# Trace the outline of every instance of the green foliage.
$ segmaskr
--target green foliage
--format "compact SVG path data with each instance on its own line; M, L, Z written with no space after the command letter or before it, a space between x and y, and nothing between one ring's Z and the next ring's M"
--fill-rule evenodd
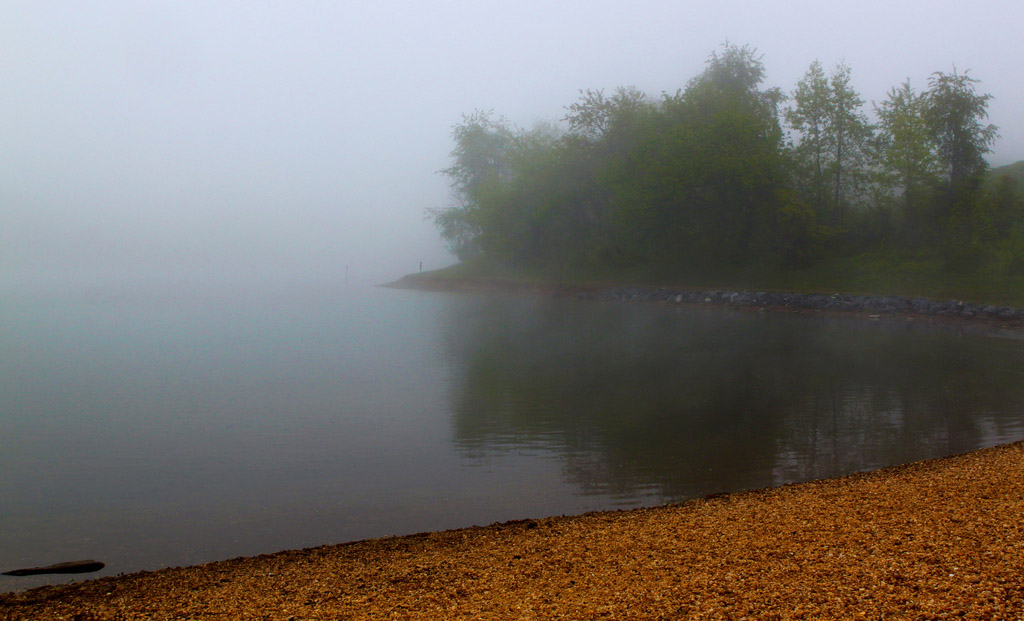
M580 91L580 99L566 108L567 114L563 120L569 122L569 134L591 145L602 145L606 147L623 147L622 140L616 138L627 138L630 129L638 118L652 109L651 101L645 94L631 87L627 88L619 87L611 98L606 98L602 90L592 90Z
M981 241L985 245L989 262L1005 271L1019 273L1024 271L1024 192L1020 191L1018 183L1011 177L1003 175L999 177L981 191L974 215L976 222L974 226Z
M998 135L996 126L982 124L988 115L987 108L991 95L975 93L975 85L979 82L965 73L959 75L954 68L953 74L937 72L930 77L925 112L925 117L938 148L939 159L946 179L954 185L984 173L988 164L984 159Z
M995 127L983 124L989 96L974 93L977 81L964 74L934 74L925 93L916 93L908 81L889 91L887 99L875 107L877 127L868 121L848 67L840 63L828 75L816 60L794 89L790 106L781 113L782 91L763 87L765 69L761 56L752 48L727 44L710 55L704 71L676 92L654 99L633 88L581 91L577 101L567 106L562 126L543 122L524 130L489 112L467 114L453 129L452 165L442 171L451 181L453 204L427 212L459 259L538 273L557 274L651 272L696 275L754 266L802 270L864 252L911 251L956 270L1017 269L1024 263L1024 200L1013 180L982 182ZM786 145L781 121L784 117L793 140Z
M765 71L758 55L747 47L725 46L721 52L712 55L704 72L688 84L686 90L664 98L644 138L611 171L616 220L627 235L619 246L631 247L630 255L643 261L658 260L690 263L741 262L770 254L777 246L773 241L779 204L777 190L785 181L785 162L776 111L778 91L758 89Z
M481 233L481 228L475 217L475 211L471 206L463 205L456 205L442 208L431 208L427 210L426 217L433 222L452 253L462 261L467 261L480 254L480 249L476 241Z
M912 205L922 189L933 185L939 180L940 168L937 151L925 114L928 99L926 94L916 93L908 79L900 85L891 89L886 100L879 106L874 107L879 120L879 131L877 142L881 167L878 178L882 185L889 187L899 187L904 205Z
M1024 161L1020 161L1013 164L1007 165L989 170L992 177L1000 177L1005 176L1020 182L1024 181Z
M889 210L890 230L897 229L903 242L914 244L929 243L940 238L940 230L934 208L935 189L938 185L941 171L936 144L925 116L928 102L927 93L916 93L908 80L891 89L886 100L874 107L879 120L875 144L878 165L874 177L876 192L874 203L877 209Z
M820 62L815 60L798 84L792 98L794 104L785 111L786 120L798 136L792 151L797 182L805 200L820 214L835 226L843 226L852 208L862 206L867 195L871 154L872 127L861 110L864 102L851 85L851 69L844 64L837 65L827 78Z
M965 73L959 74L955 70L950 74L936 72L930 77L924 116L936 146L942 175L934 203L934 210L940 226L940 249L951 269L970 269L984 262L988 249L986 245L988 234L986 230L989 209L985 207L986 201L978 193L988 167L984 157L997 137L997 127L982 123L987 117L987 106L991 96L974 92L978 81Z
M463 261L485 251L480 242L490 231L494 214L488 213L489 199L510 176L510 155L515 136L508 122L502 118L495 119L492 112L477 111L464 116L461 123L451 130L455 145L451 153L453 164L440 172L449 177L456 204L450 207L428 210L428 218L432 219L453 252Z
M813 264L825 256L827 244L835 233L833 229L819 224L815 213L812 207L799 199L798 195L792 191L781 191L777 197L780 204L776 217L775 233L778 253L784 260L783 265L789 267L801 267Z
M451 153L453 165L441 172L450 178L453 189L460 198L465 201L471 200L474 191L491 177L503 179L508 177L508 156L514 140L514 132L505 118L493 118L493 112L476 110L473 114L463 116L462 122L454 127L452 131L455 146Z
M1004 178L1010 179L1010 184L1019 195L1024 196L1024 160L1013 164L991 169L986 179L986 185L990 186Z
M790 126L801 135L799 141L793 148L793 153L798 186L806 200L819 211L824 211L829 194L826 173L827 161L829 148L826 134L829 123L828 117L831 95L829 83L820 62L815 59L793 93L793 105L786 110L785 117Z
M864 101L851 86L851 70L846 64L840 64L834 70L830 80L831 93L830 136L834 156L830 169L833 179L833 206L840 214L844 214L849 208L862 205L868 178L869 147L872 136L872 128L862 110Z

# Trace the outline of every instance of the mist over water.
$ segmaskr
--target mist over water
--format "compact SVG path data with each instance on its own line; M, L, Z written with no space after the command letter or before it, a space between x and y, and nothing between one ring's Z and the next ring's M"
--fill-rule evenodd
M880 102L908 76L919 89L933 72L969 68L992 96L991 120L1002 129L990 157L993 166L1019 161L1024 150L1024 89L1019 88L1024 3L1005 3L995 11L926 2L817 3L787 11L769 3L573 2L464 3L182 2L55 3L9 2L0 25L0 554L0 571L87 558L105 561L107 575L374 537L547 515L649 505L884 466L1019 439L1024 433L1024 348L1019 337L914 323L576 302L529 297L440 294L375 288L406 273L443 268L454 260L423 211L453 204L449 180L436 172L451 164L452 129L466 113L492 109L520 128L559 122L581 90L635 86L644 93L673 93L701 72L709 53L728 40L765 54L766 84L790 92L812 61L849 62L864 100ZM69 579L0 577L0 592Z
M270 281L222 278L4 282L0 299L0 377L0 561L4 570L89 557L108 563L104 575L374 537L557 514L678 501L709 493L774 485L955 453L1024 436L1024 351L1020 339L912 322L806 317L660 305L599 304L536 297L461 295L382 289L334 278ZM2 578L0 588L7 591L55 580Z
M992 153L993 166L1019 161L1024 150L1024 93L1019 87L1021 4L1005 3L994 12L926 2L862 2L854 6L821 4L788 11L765 3L723 2L695 5L667 2L603 3L523 1L513 7L441 1L421 4L292 2L142 3L115 0L99 5L40 1L9 6L0 25L0 120L0 274L75 271L256 274L332 277L349 266L351 277L381 283L419 269L438 269L453 261L423 210L452 203L447 179L436 172L450 165L451 131L464 114L491 109L521 127L561 119L581 89L612 89L631 85L648 94L673 93L701 71L709 54L727 40L764 53L768 85L790 91L816 57L827 66L845 60L853 69L857 88L867 102L884 100L889 89L910 77L919 89L933 72L970 69L994 98L989 113L1002 134Z

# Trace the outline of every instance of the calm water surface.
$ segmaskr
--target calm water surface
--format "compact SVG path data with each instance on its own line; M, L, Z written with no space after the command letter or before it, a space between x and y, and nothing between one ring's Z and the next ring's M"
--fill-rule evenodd
M107 563L106 575L375 537L558 514L659 504L717 492L778 485L970 450L1024 438L1024 343L1018 335L897 320L872 321L660 305L607 304L526 297L414 292L326 283L264 285L176 282L154 285L103 283L51 286L4 285L0 296L0 570L94 557ZM17 589L70 578L0 578L0 590Z

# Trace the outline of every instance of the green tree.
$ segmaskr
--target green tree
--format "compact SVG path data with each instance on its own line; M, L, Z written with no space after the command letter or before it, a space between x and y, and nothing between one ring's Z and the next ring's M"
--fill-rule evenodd
M765 256L775 250L781 186L784 182L784 162L777 108L781 95L777 89L761 90L765 67L755 49L727 44L709 58L705 71L688 83L686 90L667 96L646 140L620 162L616 199L620 228L636 236L632 242L648 252L648 259L685 261L691 264L740 263Z
M926 102L925 117L938 147L939 157L946 180L954 185L968 179L979 181L988 166L984 158L998 136L998 127L982 122L988 118L987 107L992 95L975 93L975 85L980 81L969 76L966 71L962 75L954 69L953 73L934 72L930 79Z
M582 262L583 258L594 246L594 219L601 215L589 212L588 196L593 185L586 170L579 162L580 150L567 147L560 129L548 123L539 123L530 130L519 132L514 143L511 160L512 175L503 195L503 202L489 223L490 232L488 248L490 256L508 264L550 267Z
M873 129L862 110L864 101L851 85L851 69L845 64L838 64L827 78L819 61L814 61L798 84L793 94L793 105L787 109L785 116L789 126L799 134L793 150L798 177L805 199L834 224L843 224L850 208L864 203L869 179L870 147Z
M507 120L495 117L492 111L478 111L463 116L462 122L453 127L452 135L455 145L451 153L453 164L440 172L449 178L455 205L428 210L428 218L432 219L451 250L463 261L481 253L480 241L486 230L484 221L493 209L491 204L501 185L511 177L510 157L515 138L515 131Z
M936 145L942 176L935 217L942 230L942 251L950 267L962 268L975 265L984 253L984 218L979 200L979 189L988 165L984 158L998 136L997 127L983 122L988 118L987 107L992 95L976 93L977 80L966 73L958 73L955 68L952 73L935 72L930 79L925 108L925 118Z
M616 169L649 134L651 120L658 114L656 104L645 94L633 87L619 87L609 97L601 90L580 91L580 99L566 108L565 120L569 128L559 147L561 166L558 183L565 211L571 212L573 240L585 238L590 245L587 252L574 252L574 260L595 263L605 262L620 263L628 252L616 241L613 220L613 185L609 180L610 172ZM629 224L620 220L617 226L628 228Z
M477 111L469 115L463 115L462 122L453 128L452 133L455 145L451 153L453 164L440 172L449 177L453 190L461 201L468 202L473 201L473 194L479 187L490 179L506 180L510 176L509 155L515 139L516 131L504 117L495 118L493 111Z
M1007 176L998 176L983 185L979 211L982 224L982 238L991 243L993 247L991 254L997 265L1006 271L1018 273L1024 268L1024 194L1015 179Z
M828 132L832 149L833 205L841 213L864 197L865 186L868 180L869 148L872 137L872 128L862 110L864 101L851 86L851 69L844 62L836 66L830 78L831 100Z
M896 216L899 220L898 228L907 239L921 241L933 236L934 222L928 217L927 210L940 175L940 170L936 146L925 116L927 95L915 92L908 78L897 87L890 89L887 99L874 107L879 120L876 147L878 167L875 178L879 202L878 209L886 209L888 205L899 204Z
M793 104L785 111L785 118L790 127L800 134L799 143L793 148L800 170L798 175L805 194L816 208L824 210L828 194L828 184L825 173L826 159L828 155L826 132L829 125L829 114L831 91L828 80L820 62L815 60L798 84L792 96Z
M600 141L610 132L615 115L614 102L605 96L603 89L591 90L592 89L580 90L580 96L578 100L566 108L567 113L563 120L569 123L569 133L591 143Z
M900 86L890 89L887 99L874 107L879 120L879 132L877 138L879 158L881 167L879 178L885 186L896 187L900 190L904 205L911 207L922 189L934 185L940 172L935 142L925 117L927 98L925 94L916 93L907 78Z

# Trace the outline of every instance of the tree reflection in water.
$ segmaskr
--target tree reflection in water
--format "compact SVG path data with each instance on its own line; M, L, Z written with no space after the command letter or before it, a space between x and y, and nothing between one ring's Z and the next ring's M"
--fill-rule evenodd
M458 307L444 334L457 376L453 384L453 426L457 446L464 456L478 458L504 451L543 451L556 454L567 477L585 494L607 494L628 504L648 498L670 502L718 491L747 489L830 476L960 452L1021 438L1024 428L1024 343L1018 338L997 338L985 327L937 326L899 318L872 321L855 317L802 316L696 307L587 302L499 296Z

